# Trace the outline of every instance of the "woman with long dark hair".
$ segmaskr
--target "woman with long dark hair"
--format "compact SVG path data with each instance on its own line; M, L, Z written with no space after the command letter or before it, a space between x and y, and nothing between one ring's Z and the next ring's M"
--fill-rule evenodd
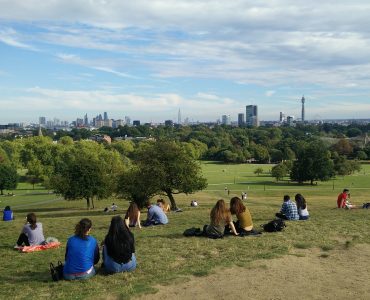
M17 241L17 245L15 247L27 246L40 245L45 244L45 239L44 237L42 223L38 222L37 221L36 215L33 213L28 213L26 219L26 223L23 227L22 231Z
M245 235L257 235L261 234L261 233L255 230L254 231L252 218L249 210L242 202L242 200L238 197L233 197L230 201L230 211L232 215L235 214L237 218L237 221L235 225L237 231L242 234Z
M225 225L229 225L230 228L234 235L238 235L237 231L235 229L230 212L230 211L226 206L226 202L222 199L220 199L212 209L210 215L210 225L209 225L205 228L206 234L208 237L215 238L219 238L223 237L225 230Z
M309 217L309 213L307 208L307 204L305 198L300 194L296 194L295 197L295 199L299 216L299 220L307 220Z
M95 275L95 270L94 265L98 262L100 257L98 244L95 238L90 235L92 224L91 220L87 218L83 218L76 224L75 229L75 234L68 239L66 248L65 259L65 263L63 273L65 279L68 280L83 279L87 279Z
M136 267L136 261L134 241L134 237L127 226L123 219L119 216L114 216L111 221L110 227L108 233L105 238L104 242L103 251L103 261L104 267L108 273L112 273L133 271Z
M129 206L124 219L125 219L125 222L128 227L134 227L139 226L139 228L141 228L140 217L141 214L139 209L136 203L135 202L131 202Z

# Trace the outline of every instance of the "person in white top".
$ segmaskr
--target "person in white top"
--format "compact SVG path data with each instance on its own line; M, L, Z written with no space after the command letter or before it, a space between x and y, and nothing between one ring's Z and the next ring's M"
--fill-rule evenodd
M305 198L300 194L296 194L295 197L295 199L297 206L299 216L299 220L307 220L309 217L309 213L307 208L307 204Z

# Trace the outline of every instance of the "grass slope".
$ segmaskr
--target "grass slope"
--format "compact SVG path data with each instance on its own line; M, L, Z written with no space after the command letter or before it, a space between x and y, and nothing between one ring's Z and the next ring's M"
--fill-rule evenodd
M370 223L370 210L342 210L334 209L337 195L344 187L350 187L353 202L359 204L370 201L370 165L365 165L359 174L312 186L308 185L300 186L289 182L276 183L267 173L271 165L261 166L266 172L257 177L253 172L259 165L227 165L207 162L203 164L204 173L209 183L207 190L193 195L180 195L176 198L183 213L169 213L170 225L134 230L138 268L134 272L106 276L101 273L88 281L72 282L63 281L56 283L51 281L48 269L49 263L63 260L66 240L73 233L75 224L83 217L90 217L93 222L92 234L101 242L107 232L113 213L105 214L101 211L113 202L118 203L120 209L119 214L123 215L127 206L127 201L108 199L96 202L96 210L86 211L84 201L65 201L39 187L34 191L30 185L21 185L13 197L0 197L0 206L10 205L14 210L16 219L11 222L0 222L1 253L0 262L0 298L27 299L53 298L58 299L127 299L136 294L155 291L151 287L159 283L168 284L185 280L184 276L192 275L203 276L210 274L215 267L227 267L233 265L246 266L256 259L267 259L286 254L293 248L304 248L319 247L329 255L332 249L346 249L354 243L370 243L370 238L368 230ZM212 240L204 238L184 238L182 232L191 226L200 227L209 222L209 211L219 197L226 200L235 195L239 195L243 191L248 193L247 205L251 211L256 227L272 219L275 212L279 210L283 195L301 192L307 199L311 220L304 222L289 222L284 232L269 234L265 233L260 237L227 237L221 240ZM44 226L45 236L55 236L63 243L61 248L35 253L21 254L12 249L24 222L25 216L29 211L34 211ZM196 208L190 208L190 199L197 199L200 206ZM230 196L224 191L226 185L230 190Z

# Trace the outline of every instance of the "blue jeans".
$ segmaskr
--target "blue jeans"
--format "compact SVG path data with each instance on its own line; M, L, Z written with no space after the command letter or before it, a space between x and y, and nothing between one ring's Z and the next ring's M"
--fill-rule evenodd
M64 279L67 280L81 280L88 279L95 275L96 273L95 269L93 266L90 272L90 270L84 273L81 273L77 275L75 274L63 274Z
M124 264L125 263L118 263L113 260L107 253L107 250L105 245L103 248L103 258L104 268L105 268L107 272L112 273L124 272L128 272L132 271L136 269L136 257L134 253L133 253L130 261Z

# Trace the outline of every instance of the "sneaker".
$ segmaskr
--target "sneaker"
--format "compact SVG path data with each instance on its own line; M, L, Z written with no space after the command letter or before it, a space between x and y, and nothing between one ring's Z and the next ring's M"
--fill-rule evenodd
M15 250L19 250L19 249L23 248L23 247L16 244L14 247Z

